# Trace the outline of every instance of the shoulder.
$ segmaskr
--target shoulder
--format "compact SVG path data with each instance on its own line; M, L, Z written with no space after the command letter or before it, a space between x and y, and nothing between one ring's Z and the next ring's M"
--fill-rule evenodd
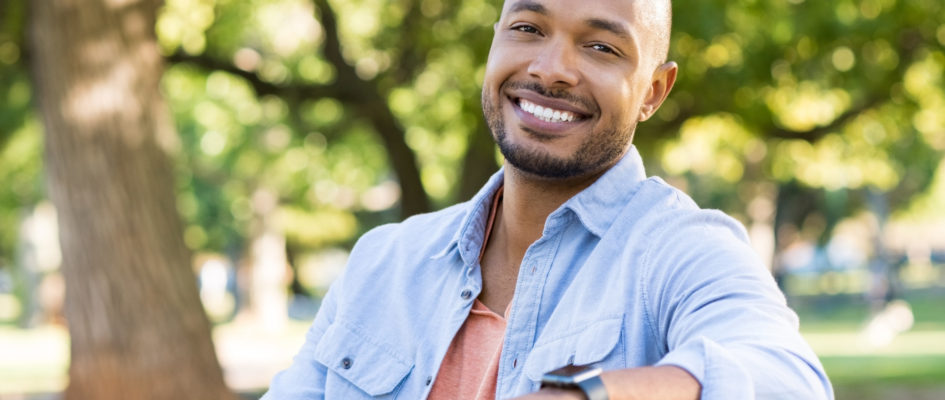
M432 256L447 246L457 232L469 209L468 201L434 212L414 215L401 222L382 225L374 228L360 237L352 251L352 257L363 255L373 256L394 251L407 251L420 255L424 254Z
M385 279L398 280L405 279L410 280L427 271L424 266L433 265L430 261L436 255L443 253L450 245L464 220L468 207L468 203L462 203L434 212L412 216L401 222L382 225L374 228L361 236L351 251L344 271L341 277L342 285L367 285L378 284Z
M719 210L700 208L688 195L657 178L649 178L632 202L637 202L635 206L644 209L640 212L637 231L643 247L643 265L647 275L651 278L673 279L678 274L704 273L717 274L738 272L754 274L766 271L762 262L750 245L746 230L740 222Z
M352 318L359 315L373 315L371 310L376 308L376 302L364 302L357 294L370 293L376 301L389 305L400 304L403 300L392 287L405 287L432 285L448 276L447 269L451 264L447 261L433 257L448 248L465 214L461 204L436 212L413 216L401 222L377 226L361 236L350 253L345 268L332 285L340 307Z
M687 237L715 238L740 242L747 244L748 238L745 228L739 221L719 210L702 208L685 193L656 177L645 180L642 188L631 201L635 207L644 209L640 214L640 227L651 237L664 239L658 242L668 245L685 243L692 245L692 241L678 237L684 233Z

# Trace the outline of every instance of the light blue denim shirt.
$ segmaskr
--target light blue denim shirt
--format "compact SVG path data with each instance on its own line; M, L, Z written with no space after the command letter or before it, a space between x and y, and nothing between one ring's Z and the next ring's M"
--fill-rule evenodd
M499 365L496 398L501 400L537 390L542 373L569 364L596 364L606 370L651 365L675 365L686 369L701 383L703 400L772 399L833 399L832 388L817 357L798 333L798 321L771 277L747 243L744 227L719 211L699 209L690 198L657 178L646 178L639 154L633 147L623 159L591 185L548 216L542 237L528 248L520 268ZM383 398L420 399L428 395L453 336L460 329L482 287L478 259L493 193L504 183L500 170L471 201L374 229L363 236L354 247L345 272L331 287L302 347L291 367L276 376L264 400Z

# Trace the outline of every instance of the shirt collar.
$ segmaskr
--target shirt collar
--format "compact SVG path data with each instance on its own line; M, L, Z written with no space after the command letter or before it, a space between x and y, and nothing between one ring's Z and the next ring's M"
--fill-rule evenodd
M551 214L546 222L546 228L552 220L569 210L573 212L584 226L593 234L600 237L608 230L629 200L636 192L646 176L642 160L635 146L631 146L627 153L618 162L587 188L568 200L557 210Z
M482 246L494 196L496 192L504 183L504 168L500 168L467 204L467 212L463 218L455 234L442 251L432 257L439 258L446 256L455 247L458 251L465 265L471 265L478 262L478 257Z
M546 230L552 221L557 219L568 210L574 213L583 225L593 234L600 237L609 229L616 216L623 208L628 200L637 190L640 183L646 179L642 160L635 146L631 146L627 153L612 167L588 187L567 201L549 216L546 222ZM504 168L500 168L468 203L468 211L461 222L459 228L443 250L432 257L439 258L446 256L455 246L465 265L471 265L477 262L482 245L493 199L496 192L504 183Z

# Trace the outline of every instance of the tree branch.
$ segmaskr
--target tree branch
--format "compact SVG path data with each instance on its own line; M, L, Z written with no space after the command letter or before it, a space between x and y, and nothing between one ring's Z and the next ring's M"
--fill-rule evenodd
M801 139L812 143L819 140L828 134L837 130L864 112L881 104L886 99L881 97L876 96L841 114L827 125L817 127L804 131L795 131L783 128L775 128L768 132L768 136L772 138L789 139Z
M344 101L353 100L354 96L341 85L336 83L320 85L316 84L304 84L296 83L284 85L275 84L264 80L254 72L242 70L232 64L209 56L205 54L192 55L179 51L165 58L166 62L178 64L183 63L190 64L206 71L221 71L241 77L249 83L258 95L290 96L300 98L332 97Z
M359 78L355 70L343 57L338 31L336 16L327 0L313 0L321 24L325 32L325 40L323 44L324 57L335 67L339 84L353 92L356 96L351 105L354 110L370 121L374 129L384 144L391 164L398 178L402 193L401 202L401 213L403 217L430 211L430 203L422 184L419 168L415 155L406 143L404 130L390 110L386 98L379 89L377 80L366 81Z
M788 139L802 139L809 142L815 142L830 133L840 128L864 112L880 105L889 99L889 92L878 92L874 90L870 97L855 107L843 113L826 125L805 131L793 131L781 128L777 128L769 132L770 137ZM903 77L907 69L912 65L921 42L921 35L914 30L907 29L900 33L899 48L898 52L900 59L896 69L889 75L897 81Z

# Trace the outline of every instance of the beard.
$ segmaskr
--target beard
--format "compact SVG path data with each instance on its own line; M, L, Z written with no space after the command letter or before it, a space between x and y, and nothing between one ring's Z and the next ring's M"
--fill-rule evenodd
M616 121L612 119L600 129L591 131L573 154L568 157L560 157L538 148L530 148L520 144L513 143L508 136L501 103L486 92L487 88L483 88L482 105L484 117L503 156L508 163L517 169L537 177L552 180L560 180L588 176L601 171L615 164L625 153L629 147L637 122L633 122L621 129ZM549 98L560 98L587 105L593 103L585 99L571 95L565 92L548 90L537 83L507 82L502 85L506 88L526 88ZM521 126L520 129L542 140L542 134ZM499 94L504 91L500 87Z

